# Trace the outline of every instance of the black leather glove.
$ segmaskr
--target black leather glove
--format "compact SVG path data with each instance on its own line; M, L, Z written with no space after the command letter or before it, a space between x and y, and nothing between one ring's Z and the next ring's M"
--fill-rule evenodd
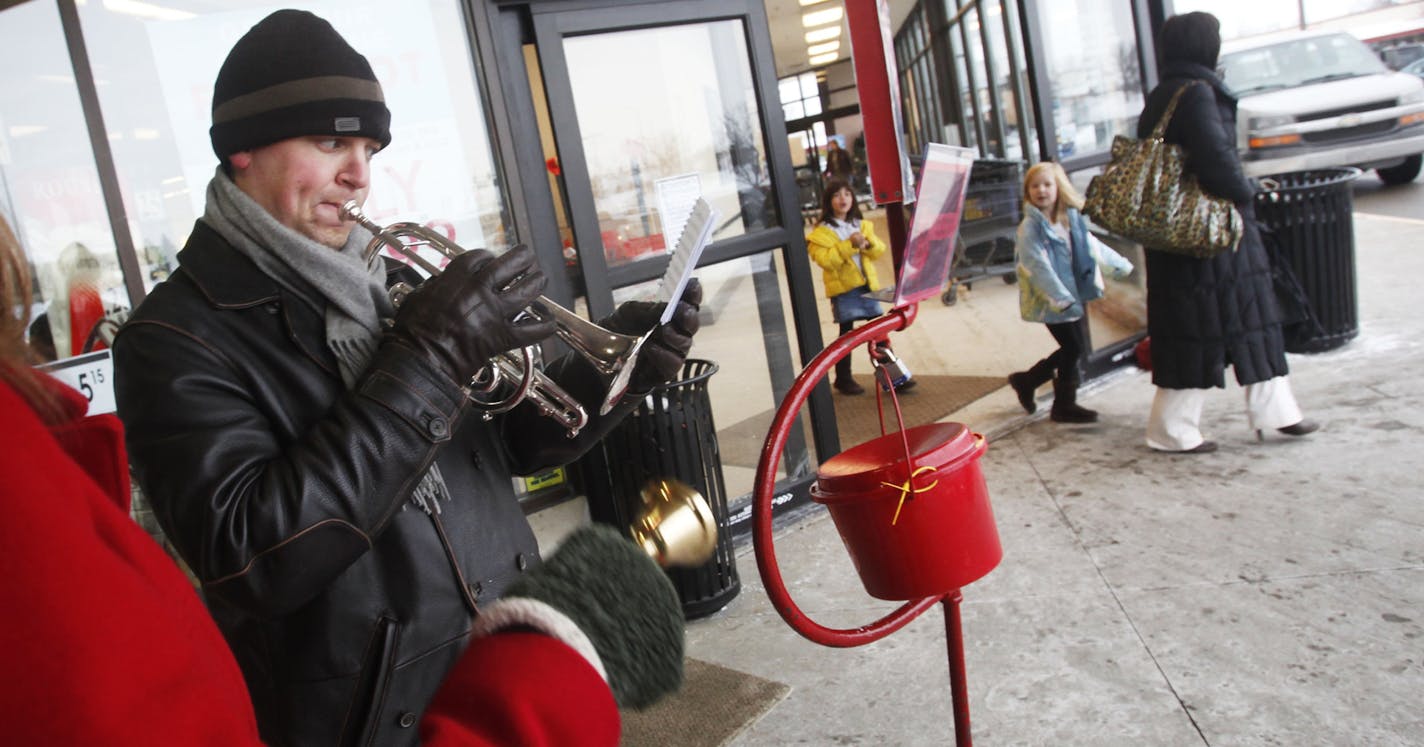
M693 277L688 283L669 322L658 327L643 347L630 380L629 391L638 394L646 393L656 386L679 377L683 362L692 345L692 338L700 327L699 311L702 298L702 289L699 281ZM667 304L638 301L630 301L622 304L609 316L600 321L599 325L611 331L633 335L641 335L656 326Z
M555 333L555 323L530 317L516 318L545 288L547 281L531 248L520 244L497 258L485 250L470 250L453 259L440 275L427 280L405 299L396 315L390 335L419 351L453 380L464 383L496 354L537 343Z
M512 629L534 629L559 638L583 653L581 636L591 643L596 655L590 658L595 667L601 666L619 707L644 708L682 685L684 652L684 618L677 592L664 572L629 539L608 525L590 524L573 531L542 565L519 578L497 602L483 609L474 630L476 636ZM578 631L569 631L567 623L572 622Z

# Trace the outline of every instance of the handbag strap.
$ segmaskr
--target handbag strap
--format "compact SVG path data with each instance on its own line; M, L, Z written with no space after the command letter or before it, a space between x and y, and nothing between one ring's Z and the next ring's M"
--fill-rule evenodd
M1179 87L1170 99L1166 108L1151 132L1150 138L1154 140L1162 140L1170 119L1174 113L1180 99L1184 92L1189 88L1195 85L1204 83L1198 80L1193 80Z

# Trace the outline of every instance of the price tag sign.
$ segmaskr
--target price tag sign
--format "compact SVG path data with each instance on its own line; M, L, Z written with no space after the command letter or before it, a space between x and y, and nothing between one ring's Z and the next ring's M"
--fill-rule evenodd
M87 416L111 413L117 409L113 388L113 368L111 352L106 349L43 365L38 368L81 393L89 402Z

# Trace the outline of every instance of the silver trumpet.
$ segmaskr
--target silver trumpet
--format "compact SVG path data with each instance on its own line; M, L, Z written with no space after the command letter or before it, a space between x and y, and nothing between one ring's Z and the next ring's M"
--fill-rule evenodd
M561 422L571 439L587 424L588 415L580 403L538 369L538 346L498 354L472 378L466 392L472 402L483 411L486 419L507 411L526 399L535 404L541 413ZM538 319L555 321L556 336L602 373L613 378L600 409L600 414L606 414L619 402L627 391L638 354L652 332L637 336L619 334L600 327L543 296L538 296L524 312ZM440 234L414 222L399 222L383 227L371 221L353 199L341 206L341 218L358 223L374 235L362 254L367 263L385 245L433 276L441 274L441 269L418 254L419 246L427 246L451 259L467 251ZM415 289L403 281L390 288L391 302L397 306ZM502 397L499 392L512 386L512 390Z

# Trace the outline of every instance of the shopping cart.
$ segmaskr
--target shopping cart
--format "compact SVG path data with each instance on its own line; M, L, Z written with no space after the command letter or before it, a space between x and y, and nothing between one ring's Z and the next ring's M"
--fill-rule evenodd
M1014 237L1022 215L1020 190L1024 165L1022 161L981 158L975 161L972 167L961 218L959 234L949 272L948 285L941 298L944 305L953 305L957 300L959 285L971 290L974 281L996 276L1009 284L1016 282L1014 249Z

